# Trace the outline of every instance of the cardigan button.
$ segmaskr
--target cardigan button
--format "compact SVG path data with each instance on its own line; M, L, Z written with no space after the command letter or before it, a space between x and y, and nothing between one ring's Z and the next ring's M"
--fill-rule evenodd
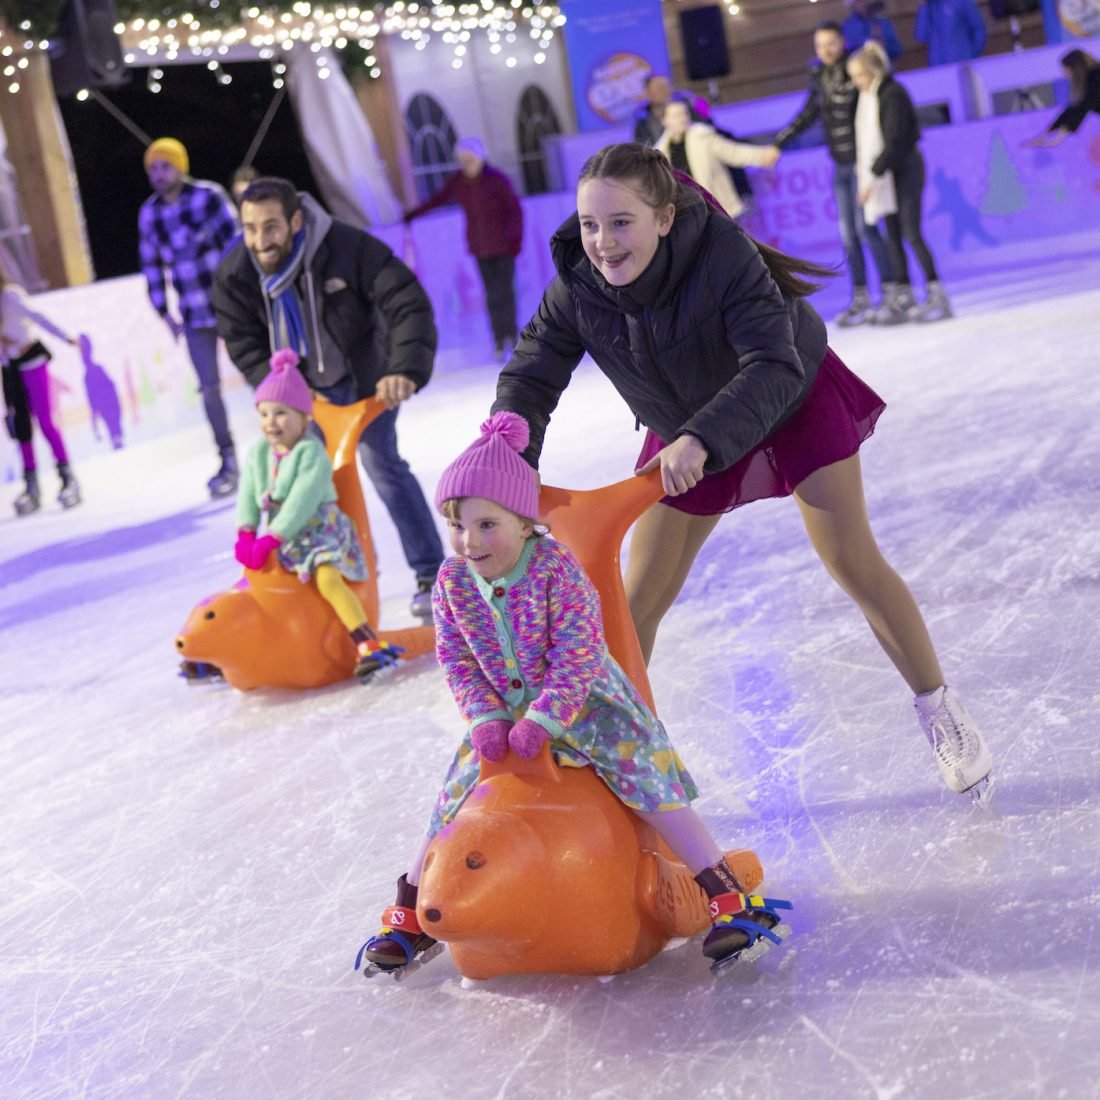
M502 586L498 586L493 589L493 593L495 597L501 598L506 595L506 589Z
M518 690L523 688L523 681L517 678L513 678L511 681L511 688Z

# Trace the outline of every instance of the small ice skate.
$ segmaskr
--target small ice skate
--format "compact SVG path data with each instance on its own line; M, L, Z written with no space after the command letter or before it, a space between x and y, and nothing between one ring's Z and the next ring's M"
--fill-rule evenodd
M948 787L956 793L969 793L979 806L988 806L992 793L992 755L978 727L954 691L945 685L933 691L915 697L914 704L920 724L932 748L938 766Z
M68 463L60 463L58 467L58 473L61 479L61 487L58 497L58 501L65 510L74 507L82 502L82 498L79 486Z
M212 499L220 499L232 495L237 491L239 476L239 472L235 455L232 451L227 451L222 454L222 459L220 467L216 474L207 482L207 487Z
M371 680L377 672L396 666L400 657L406 650L402 647L394 646L376 637L370 627L365 623L350 633L357 650L357 663L353 673L359 681L364 684Z
M25 516L38 511L41 506L41 495L36 471L32 470L25 473L25 490L13 503L14 510L17 516Z
M755 962L769 950L791 934L792 929L781 921L778 909L794 909L790 901L733 893L719 895L709 900L713 925L704 942L703 954L712 959L711 972L717 974L736 963L748 965Z
M220 669L211 663L188 660L182 660L177 674L186 681L189 686L201 683L210 683L223 681L224 677Z
M364 977L370 978L380 973L391 974L395 981L403 981L444 950L444 945L421 931L414 909L396 905L384 910L381 930L365 942L356 956L354 969L363 969Z
M909 311L910 319L917 322L926 323L946 319L953 317L953 310L949 300L941 284L937 281L933 281L928 284L926 301L919 305L912 306Z

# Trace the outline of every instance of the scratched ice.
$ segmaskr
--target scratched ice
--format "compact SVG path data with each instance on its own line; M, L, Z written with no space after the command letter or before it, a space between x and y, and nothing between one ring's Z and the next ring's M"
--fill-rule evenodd
M723 520L667 621L652 668L659 708L704 791L700 810L725 841L758 849L774 893L795 899L794 936L751 971L714 982L694 940L613 981L531 976L465 984L444 955L402 986L353 974L353 954L388 902L458 734L454 708L431 661L406 668L382 688L349 685L304 695L187 687L173 676L172 636L195 600L233 580L231 508L200 501L210 457L205 426L82 464L87 504L16 521L5 498L0 523L3 714L0 742L0 1096L25 1098L572 1097L1096 1097L1100 1002L1096 947L1100 838L1100 444L1096 346L1100 250L988 271L954 287L959 319L942 325L834 333L837 348L891 403L863 457L871 512L880 541L925 608L950 678L984 726L998 761L995 813L987 817L942 787L914 722L907 693L848 600L822 575L790 500L763 503ZM556 418L542 469L548 481L588 487L625 475L638 444L629 415L590 366L580 370ZM401 415L405 448L426 484L475 429L490 402L493 369L448 369ZM411 587L391 529L371 497L384 569L381 580L388 621L400 620ZM238 401L233 416L242 441L255 438L250 409Z

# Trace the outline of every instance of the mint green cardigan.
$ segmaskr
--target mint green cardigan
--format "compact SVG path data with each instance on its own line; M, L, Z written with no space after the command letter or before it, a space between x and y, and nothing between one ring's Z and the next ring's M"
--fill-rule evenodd
M269 533L278 536L284 543L293 539L305 526L312 515L324 504L337 501L331 464L323 444L316 438L307 434L280 460L272 488L272 477L277 462L274 450L266 440L258 441L249 452L242 474L237 501L236 518L237 526L258 529L263 511L264 498L270 490L271 502L278 504L277 514L268 527Z

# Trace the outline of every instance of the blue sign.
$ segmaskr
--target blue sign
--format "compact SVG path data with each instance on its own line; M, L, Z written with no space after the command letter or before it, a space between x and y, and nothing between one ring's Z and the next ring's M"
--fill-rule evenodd
M657 0L560 0L559 6L566 19L563 32L567 53L578 125L582 132L628 123L638 106L645 100L644 81L650 73L669 74L669 64L661 7Z

